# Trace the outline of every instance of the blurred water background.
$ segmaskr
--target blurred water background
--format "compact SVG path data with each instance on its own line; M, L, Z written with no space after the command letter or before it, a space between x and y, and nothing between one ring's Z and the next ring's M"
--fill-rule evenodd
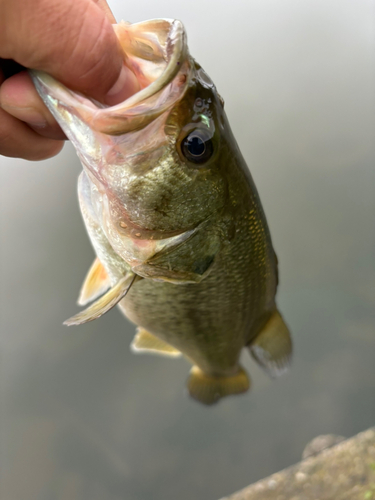
M186 361L134 355L128 350L135 329L116 309L96 322L68 330L61 322L77 311L76 300L80 285L94 257L78 208L75 185L81 167L69 143L57 158L38 163L1 157L1 487L1 500L114 500L217 499L299 460L305 444L316 435L331 433L349 436L374 424L375 292L375 111L374 2L369 0L250 0L177 2L170 0L129 2L114 0L110 3L117 18L134 22L156 17L180 18L188 31L190 51L213 79L225 100L230 122L260 192L280 264L279 306L292 330L295 349L293 369L279 380L271 382L244 352L243 364L252 376L253 388L246 396L229 398L208 409L189 399L183 387L190 367Z

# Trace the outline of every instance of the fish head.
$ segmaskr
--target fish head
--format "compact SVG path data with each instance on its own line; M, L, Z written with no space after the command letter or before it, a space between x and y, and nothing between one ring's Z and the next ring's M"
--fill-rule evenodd
M125 54L126 65L135 73L140 85L139 92L117 105L108 107L69 89L44 73L33 71L32 76L38 91L66 134L75 147L91 187L91 201L98 220L114 250L133 267L143 264L157 254L190 241L199 230L207 227L207 222L223 210L228 196L224 160L228 155L225 133L225 118L222 101L209 77L189 54L184 26L179 21L161 19L135 24L120 23L114 27Z

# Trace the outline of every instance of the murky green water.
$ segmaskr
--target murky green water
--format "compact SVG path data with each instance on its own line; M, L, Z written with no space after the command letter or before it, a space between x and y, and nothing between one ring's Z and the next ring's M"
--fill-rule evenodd
M183 387L190 367L186 361L133 355L128 349L135 330L116 309L98 321L76 328L62 327L62 321L77 311L75 300L93 255L78 209L75 186L80 164L69 146L55 159L37 164L1 158L1 441L1 500L114 500L217 499L299 460L305 444L318 434L334 433L349 436L374 424L375 411L374 368L375 346L375 208L374 3L370 1L277 1L235 2L192 1L183 5L167 0L159 2L141 2L137 5L113 3L115 15L136 21L154 17L178 17L186 23L191 51L210 74L226 102L227 113L260 192L280 262L279 305L293 333L295 350L293 369L278 381L270 381L244 352L243 362L253 381L251 394L226 400L209 409L189 400Z

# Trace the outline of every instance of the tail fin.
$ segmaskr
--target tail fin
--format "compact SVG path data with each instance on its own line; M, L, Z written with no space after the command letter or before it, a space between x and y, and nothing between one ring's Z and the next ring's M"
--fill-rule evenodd
M249 390L250 384L248 377L245 371L240 367L237 373L231 376L214 376L208 375L196 366L193 366L191 370L187 385L191 397L204 404L209 405L215 404L222 398L231 395L243 393Z

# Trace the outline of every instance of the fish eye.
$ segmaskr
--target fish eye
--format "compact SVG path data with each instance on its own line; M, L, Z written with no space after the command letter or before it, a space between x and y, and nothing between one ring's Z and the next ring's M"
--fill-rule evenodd
M209 133L208 133L203 130L194 130L182 140L181 147L181 153L185 156L187 160L193 163L200 164L207 162L211 157L214 151L212 139Z

